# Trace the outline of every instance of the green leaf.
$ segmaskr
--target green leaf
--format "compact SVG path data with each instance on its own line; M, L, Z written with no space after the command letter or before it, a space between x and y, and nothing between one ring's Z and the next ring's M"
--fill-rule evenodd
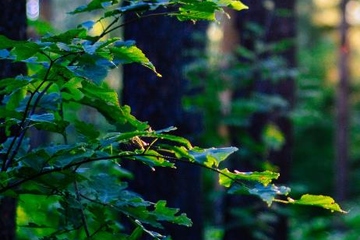
M86 5L83 5L75 9L74 11L70 12L70 14L75 14L85 12L89 12L94 10L103 9L112 5L119 3L119 1L117 0L92 0L91 2Z
M33 42L26 42L24 43L16 46L11 52L11 53L15 58L16 62L17 61L25 60L33 56L38 52L40 48L39 45Z
M280 150L285 143L285 138L284 136L278 127L274 124L267 124L264 129L262 134L262 138L266 146L271 149L276 151Z
M61 93L62 97L66 100L70 100L72 99L76 101L77 101L81 100L84 96L83 92L80 90L82 87L82 83L83 79L78 77L74 77L61 86Z
M148 128L148 124L140 121L135 118L130 112L131 110L129 106L120 106L117 92L115 90L107 88L105 84L102 84L99 86L88 81L83 81L81 91L84 97L80 99L75 101L76 102L92 107L96 109L112 124L119 125L123 125L127 123L131 125L137 129L142 130ZM69 100L72 101L72 99Z
M135 12L139 13L143 11L146 11L152 9L153 11L156 7L154 6L158 6L161 4L153 3L147 3L139 1L140 2L130 2L130 5L123 6L115 9L116 10L106 12L105 17L108 17L120 14L123 14L131 12Z
M214 1L222 6L226 6L233 9L238 11L246 9L248 9L248 6L247 6L240 1L236 0L216 0Z
M25 98L26 94L26 89L22 88L21 88L14 91L9 95L5 96L4 100L3 101L6 105L6 110L11 111L16 111L19 106L21 101Z
M75 126L77 132L82 135L90 139L94 139L98 137L99 137L100 133L94 126L95 125L91 124L81 121L77 120L76 119L74 127Z
M27 79L19 77L20 78L11 78L1 79L0 84L0 95L7 94L11 93L16 90L26 86L30 83L29 82Z
M5 49L12 48L21 44L25 42L23 41L18 41L12 40L6 37L7 36L0 35L0 49Z
M166 201L162 200L158 201L155 205L155 209L153 213L156 217L158 221L166 221L174 223L179 225L183 225L188 227L192 226L192 221L188 218L187 218L186 214L177 215L179 211L179 209L172 208L168 208L166 205Z
M85 96L77 102L94 108L98 110L110 123L115 124L124 124L128 123L137 128L138 129L145 129L149 126L145 123L137 120L130 112L130 107L126 106L120 106L119 104L118 95L116 91L112 89L105 88L104 84L100 86L94 84L87 81L82 82L83 88L82 86L81 90Z
M228 156L238 150L236 147L227 147L225 148L218 148L200 149L198 148L190 150L189 153L194 158L195 162L197 162L203 164L209 168L218 167L221 162L225 160Z
M138 160L151 167L151 168L156 167L174 167L175 165L175 164L169 161L160 154L157 152L153 150L149 150L144 154L139 154L133 157L136 160Z
M230 187L234 182L239 181L253 181L258 182L266 186L270 183L275 179L277 179L280 175L280 174L273 172L269 171L259 172L238 172L240 171L231 172L226 168L220 170L219 179L220 186L221 185L226 187Z
M151 231L147 229L143 226L139 220L135 220L135 222L140 228L141 226L141 229L155 239L163 239L166 237L157 232L153 231Z
M39 103L38 102L38 107L40 107L45 110L48 110L57 111L61 100L60 94L56 92L51 92L53 93L49 93L42 96Z
M61 43L71 44L74 39L78 38L82 38L86 37L87 32L86 29L82 28L77 28L75 29L71 29L67 31L60 34L47 37L43 37L42 42L46 42Z
M75 72L78 76L83 77L96 84L99 85L101 84L107 75L108 73L108 67L104 67L103 65L97 64L82 64L81 67L78 67L74 69L74 74Z
M255 188L249 189L249 193L253 195L255 195L259 197L264 201L270 206L273 202L277 195L288 195L289 191L290 193L290 188L283 186L278 187L273 184L265 186L263 185L259 185L259 184L254 187Z
M89 181L85 182L84 184L86 188L84 191L88 195L99 200L100 202L105 204L108 203L117 203L123 205L128 205L133 201L134 204L136 204L134 198L139 199L141 198L137 197L133 195L129 194L124 190L127 188L127 183L123 182L119 182L119 181L115 176L109 175L106 173L100 173L91 176ZM146 202L140 202L138 206L143 206L149 204Z
M293 204L302 205L307 205L321 207L329 210L333 212L335 211L337 212L346 213L346 211L342 210L340 206L336 203L334 199L328 196L320 195L316 195L304 194L299 200L295 200L290 198L288 198L289 203Z
M46 151L45 149L39 148L40 149L35 149L30 152L21 158L19 159L25 166L30 167L37 171L41 171L44 166L46 162L50 157L50 156Z
M63 134L70 123L67 121L59 120L55 120L51 122L46 121L38 122L37 122L35 126L37 130L38 129L45 130L45 131L52 132L56 133Z
M128 239L131 240L136 240L140 239L141 235L142 237L143 231L142 227L138 226L131 234Z
M216 3L208 1L203 1L199 2L199 1L186 0L182 2L184 4L179 7L179 13L174 14L180 21L191 20L207 20L212 21L216 20L215 13L215 11L219 9L219 7Z
M161 75L156 71L155 67L140 49L133 45L129 45L125 43L121 42L122 43L117 43L114 47L110 47L110 51L114 56L114 62L117 63L121 64L138 63L150 69L157 74L157 76L161 77Z

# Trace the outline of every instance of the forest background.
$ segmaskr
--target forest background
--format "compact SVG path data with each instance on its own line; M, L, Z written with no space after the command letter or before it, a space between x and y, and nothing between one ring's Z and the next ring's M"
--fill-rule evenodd
M182 108L186 110L184 122L192 122L180 129L198 145L206 147L236 145L240 150L233 162L240 161L239 165L248 170L278 170L284 178L279 180L290 186L295 196L305 193L332 195L351 212L342 216L319 209L273 205L270 209L253 199L228 199L217 185L213 175L203 171L203 196L195 193L204 213L202 220L206 239L231 239L233 228L236 236L243 235L243 239L355 239L359 236L360 210L356 203L359 195L358 184L359 151L356 147L360 137L358 114L357 80L360 75L358 70L359 46L356 40L360 15L360 3L356 1L301 1L282 7L278 1L259 1L243 1L250 7L248 15L229 11L230 19L224 14L218 17L219 22L207 26L199 24L189 32L192 38L190 43L185 42L182 52L184 60L173 60L181 66L186 80L180 80L181 100ZM73 27L93 16L73 17L65 14L86 2L78 0L65 4L58 0L28 1L29 35L35 38L38 32L55 31L43 21L51 21L56 31ZM288 18L294 17L294 27L285 38L269 38L275 31L272 21L278 16ZM180 124L177 120L163 120L167 126L160 125L158 116L152 120L150 114L142 116L140 112L140 119L153 121L152 125L163 127ZM120 83L121 73L113 71L109 78L109 84L121 90L128 87ZM123 96L123 101L128 102L136 110L136 99L145 98L139 90L139 96ZM173 86L164 86L163 91L170 95L175 95ZM174 25L169 26L163 40L170 37ZM345 8L347 25L342 27L342 12ZM125 68L120 71L133 73L140 70ZM177 116L177 112L170 114L165 111L164 118ZM134 33L120 32L116 34L141 34L136 29ZM338 64L345 54L344 65ZM280 155L285 162L276 162ZM284 79L292 84L284 86ZM155 80L154 85L159 88L160 83ZM339 141L342 132L345 140ZM163 100L170 100L165 93ZM340 98L345 90L346 98ZM346 42L340 37L347 35ZM345 87L338 82L345 81ZM150 60L157 58L149 55ZM92 117L86 112L85 117ZM166 44L158 39L160 44Z

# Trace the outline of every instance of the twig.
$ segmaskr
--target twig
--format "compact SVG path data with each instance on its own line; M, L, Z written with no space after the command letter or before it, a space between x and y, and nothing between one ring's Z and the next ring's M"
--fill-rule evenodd
M89 229L87 221L84 210L83 206L81 202L80 192L79 191L78 184L75 178L74 183L74 187L76 196L76 200L78 201L80 205L81 219L83 223L85 233L88 239L91 235L89 231Z

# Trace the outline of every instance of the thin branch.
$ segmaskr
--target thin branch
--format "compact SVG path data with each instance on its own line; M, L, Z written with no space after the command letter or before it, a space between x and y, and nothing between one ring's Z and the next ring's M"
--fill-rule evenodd
M81 161L71 163L62 167L54 167L50 169L46 169L39 172L29 177L10 184L0 189L0 193L2 193L6 191L17 187L24 183L35 179L45 175L48 174L56 172L61 172L65 170L68 170L74 167L79 166L83 164L99 161L115 159L118 159L123 157L125 158L129 156L126 156L119 155L117 156L113 156L94 158L87 158Z
M134 22L140 21L141 20L145 18L159 16L165 16L170 13L173 13L171 12L163 12L161 13L155 13L146 15L136 18L131 19L119 25L112 28L108 28L98 37L100 38L113 31L123 27ZM172 12L175 13L177 12Z
M88 225L84 210L83 206L81 202L81 199L78 184L75 178L74 183L74 188L76 196L76 200L79 202L81 215L81 219L83 223L85 233L88 239L92 235L90 234Z
M107 31L114 25L119 21L120 17L115 17L115 18L105 29L103 26L103 31L98 37L98 39L100 39L107 34ZM101 26L102 24L100 20Z
M88 237L91 239L93 237L99 232L106 226L106 223L102 225Z
M26 105L26 107L23 116L17 132L14 136L5 156L4 160L1 171L6 171L11 164L17 152L20 147L24 137L27 130L26 125L30 124L27 120L28 115L33 113L32 112L36 110L36 103L30 111L31 103L36 94L45 83L47 80L50 73L50 70L55 62L51 61L43 80L38 86L32 94L30 94L30 97ZM15 143L18 138L19 138L18 143L15 149L15 150L12 151L12 147L13 148ZM38 96L35 102L38 103L40 99L43 95L44 93L39 96ZM9 156L11 152L11 156L9 158ZM51 86L46 86L49 87Z
M126 154L122 155L118 155L102 157L94 158L86 158L81 161L71 163L62 167L56 167L49 169L43 170L34 175L24 179L18 181L8 185L0 189L0 194L6 191L17 187L26 182L33 180L42 176L48 174L56 172L60 172L88 163L99 161L109 160L116 159L133 159L134 157L141 156L149 157L162 158L172 161L177 161L185 163L190 164L196 165L212 171L224 176L230 179L234 182L240 185L249 190L249 189L244 183L237 179L232 177L227 174L216 168L209 167L200 163L194 161L190 161L186 159L178 158L169 156L149 154Z

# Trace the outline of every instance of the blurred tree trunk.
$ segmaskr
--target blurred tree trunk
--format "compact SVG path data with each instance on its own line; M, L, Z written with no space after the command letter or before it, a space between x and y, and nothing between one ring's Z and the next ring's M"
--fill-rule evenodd
M336 122L336 135L335 146L336 152L335 171L335 196L337 201L342 201L346 200L348 188L348 148L349 108L348 104L349 100L348 93L349 95L349 78L348 59L349 47L347 38L348 26L346 19L346 6L349 0L342 0L340 4L341 13L340 34L339 68L339 81L337 91Z
M0 34L6 36L11 39L20 40L26 39L26 0L1 0L0 4L2 12L0 15ZM0 239L7 240L15 239L16 221L16 203L15 199L5 197L0 200ZM8 61L0 61L0 79L8 77L13 77L20 74L26 74L26 66L21 63L14 64ZM0 128L0 143L4 142L6 138L4 131L4 129ZM2 100L1 95L0 100Z
M136 65L124 65L124 76L123 103L131 106L133 114L139 119L148 122L156 130L172 126L178 127L176 134L183 136L194 134L197 130L197 125L200 120L196 117L183 111L181 101L184 91L186 82L181 71L185 64L191 61L191 57L184 55L186 50L196 47L203 48L202 44L195 44L192 40L192 35L195 30L204 31L206 26L202 23L180 22L174 18L152 17L144 21L140 20L125 27L124 34L125 39L136 39L137 47L141 48L162 75L161 79L144 67ZM165 231L175 239L199 240L203 238L201 180L200 169L188 164L177 163L177 169L157 169L153 171L148 167L134 163L128 163L128 167L134 174L135 178L131 186L136 191L142 194L145 198L153 202L162 199L168 200L168 206L179 208L193 220L193 226L189 228L171 225L166 227ZM156 26L156 31L152 28L148 26Z
M242 1L249 6L249 10L242 12L236 15L236 27L238 32L240 45L251 50L255 50L255 43L258 39L246 37L248 24L255 24L263 28L262 40L264 44L274 43L280 40L288 39L295 40L295 18L294 9L295 1L285 1L281 0L265 1L258 0L256 1ZM278 183L286 183L289 179L290 167L292 156L292 147L293 143L292 134L292 127L287 115L274 111L269 113L257 113L253 115L249 128L247 130L255 143L261 144L264 127L268 124L272 123L279 127L285 138L285 143L279 151L271 150L265 160L268 160L278 167L281 175ZM275 82L269 79L262 79L261 73L255 73L253 77L253 84L246 89L234 93L234 98L242 98L252 92L256 92L264 94L278 95L289 103L289 111L294 103L294 80L290 77L286 77ZM254 211L272 211L259 208L253 198L227 196L225 199L225 217L226 225L230 225L235 221L242 221L231 213L231 209L242 205L255 207ZM270 239L283 240L288 239L288 225L286 217L277 213L277 220L269 228L266 235ZM245 226L229 228L225 233L225 240L240 239L254 239L250 229ZM230 167L247 171L257 170L254 164L255 158L251 156L247 159L233 159ZM279 55L285 59L287 63L287 68L295 68L295 48L292 46L285 51L273 54ZM239 133L239 129L233 129L229 132L232 134L233 144L241 146L241 139L233 134ZM257 214L252 212L253 218Z

